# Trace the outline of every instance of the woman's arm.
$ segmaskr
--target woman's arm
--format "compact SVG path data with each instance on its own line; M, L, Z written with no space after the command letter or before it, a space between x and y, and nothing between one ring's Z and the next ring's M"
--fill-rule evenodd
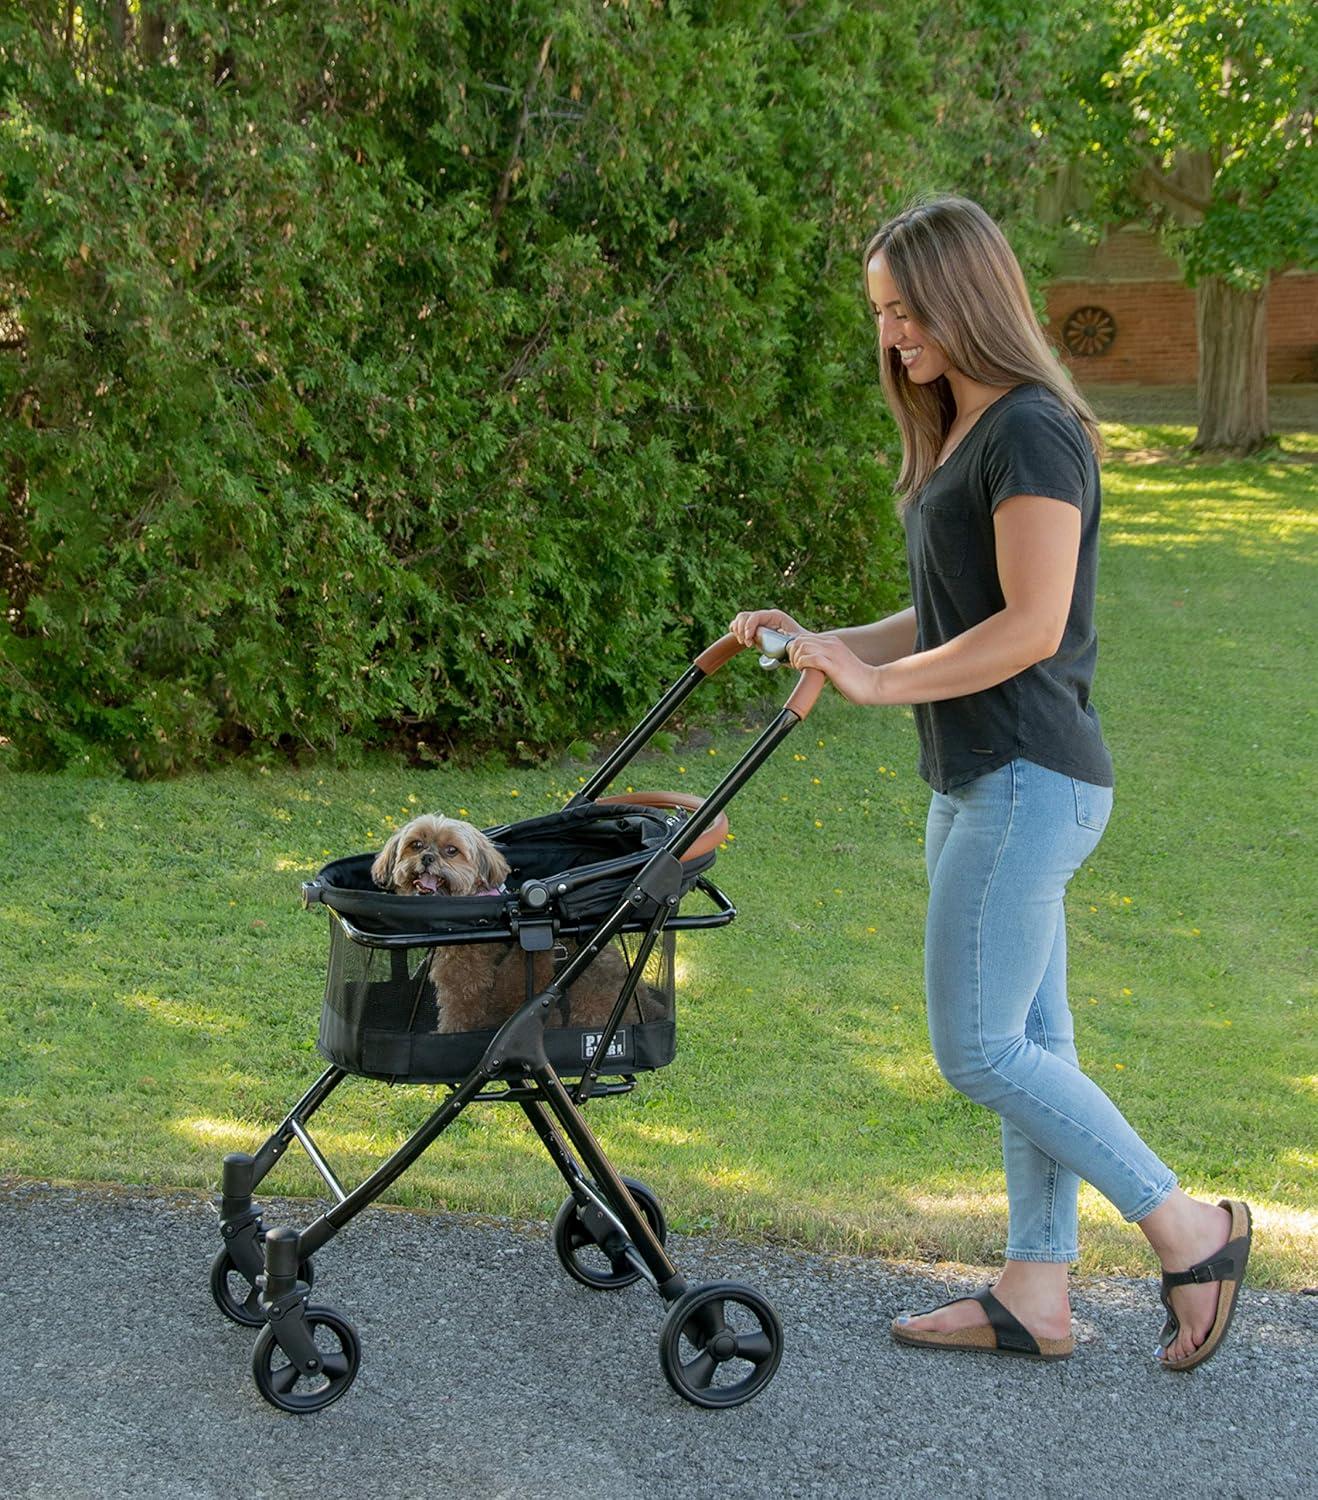
M906 704L939 701L985 690L1052 656L1059 647L1071 607L1081 531L1081 511L1071 504L1041 496L1019 495L1002 502L993 513L998 573L1005 608L941 646L885 662L869 663L838 635L800 636L788 650L793 668L817 667L830 676L838 690L853 702L868 704Z
M859 660L870 666L880 666L910 655L914 650L917 630L914 607L902 611L866 625L847 627L828 633L834 638L844 643Z

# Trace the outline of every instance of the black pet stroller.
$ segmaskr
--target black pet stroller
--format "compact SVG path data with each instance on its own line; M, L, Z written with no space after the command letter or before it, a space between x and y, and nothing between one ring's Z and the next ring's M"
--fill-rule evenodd
M353 1325L333 1308L310 1302L314 1254L401 1175L469 1104L490 1102L519 1104L570 1190L553 1224L553 1246L566 1272L590 1289L615 1289L645 1279L669 1305L660 1336L660 1367L677 1394L701 1407L733 1407L755 1396L773 1377L783 1352L780 1319L767 1299L749 1286L723 1281L689 1286L665 1251L666 1224L658 1199L644 1184L616 1173L581 1112L590 1098L630 1092L639 1073L666 1066L676 1051L674 952L676 932L726 926L736 908L707 876L727 829L726 804L814 705L824 678L816 671L803 672L783 709L705 800L677 793L602 794L696 687L742 648L730 634L704 652L564 808L555 814L486 831L512 867L502 893L467 897L401 896L376 890L370 878L371 853L334 861L303 886L304 904L324 904L330 911L330 958L317 1047L330 1064L255 1155L234 1153L224 1157L219 1217L223 1244L211 1267L211 1291L220 1310L236 1324L260 1328L251 1360L261 1396L283 1410L302 1414L325 1407L349 1390L360 1363L360 1343ZM345 1191L307 1129L311 1118L349 1074L396 1082L448 1085L449 1093L423 1125L356 1189ZM476 944L517 945L525 964L525 1001L496 1031L438 1031L430 961L437 948ZM252 1194L294 1140L302 1147L336 1200L305 1229L266 1228ZM572 1023L573 988L607 949L621 978L611 1013L587 1026ZM775 667L785 654L788 637L761 632L762 665ZM553 956L552 978L542 989L533 981L537 954ZM681 903L698 892L714 909L688 913Z

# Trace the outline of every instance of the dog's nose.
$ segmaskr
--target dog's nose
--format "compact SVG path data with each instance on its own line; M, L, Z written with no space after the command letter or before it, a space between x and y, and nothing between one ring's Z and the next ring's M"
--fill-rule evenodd
M422 857L421 862L423 869L429 869L438 857L433 852L425 852Z

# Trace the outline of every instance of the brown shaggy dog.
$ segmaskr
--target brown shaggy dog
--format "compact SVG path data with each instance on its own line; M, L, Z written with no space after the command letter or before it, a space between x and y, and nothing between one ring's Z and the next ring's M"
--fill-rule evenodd
M469 823L432 814L413 819L389 840L372 864L371 875L377 886L401 895L444 895L457 897L496 893L509 872L508 862L489 838ZM499 1026L527 999L526 954L517 943L489 942L435 947L428 966L438 1005L438 1032L486 1031ZM606 1022L628 971L621 952L609 945L568 993L568 1016L564 1022L561 1006L552 1007L546 1024L590 1028ZM533 994L544 990L554 975L554 954L546 951L533 954ZM635 1000L631 1001L623 1019L635 1020ZM568 957L576 946L567 944Z

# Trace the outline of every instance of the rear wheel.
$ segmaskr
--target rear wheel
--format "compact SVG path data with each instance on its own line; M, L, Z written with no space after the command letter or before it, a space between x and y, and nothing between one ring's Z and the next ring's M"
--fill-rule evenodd
M261 1327L266 1321L259 1307L259 1292L238 1268L229 1249L225 1247L218 1252L212 1262L210 1270L210 1290L217 1307L231 1322L248 1327ZM298 1264L298 1278L310 1287L314 1284L314 1264L309 1256Z
M563 1267L574 1279L593 1289L616 1289L632 1284L640 1279L642 1273L624 1257L611 1258L596 1238L575 1199L569 1197L561 1207L553 1225L554 1248ZM623 1177L623 1181L647 1223L661 1245L666 1241L666 1223L659 1200L646 1185L636 1180Z
M752 1398L771 1381L781 1360L783 1345L781 1323L771 1303L753 1288L733 1282L719 1282L692 1288L671 1305L660 1333L660 1363L672 1388L689 1403L708 1408L734 1407Z

